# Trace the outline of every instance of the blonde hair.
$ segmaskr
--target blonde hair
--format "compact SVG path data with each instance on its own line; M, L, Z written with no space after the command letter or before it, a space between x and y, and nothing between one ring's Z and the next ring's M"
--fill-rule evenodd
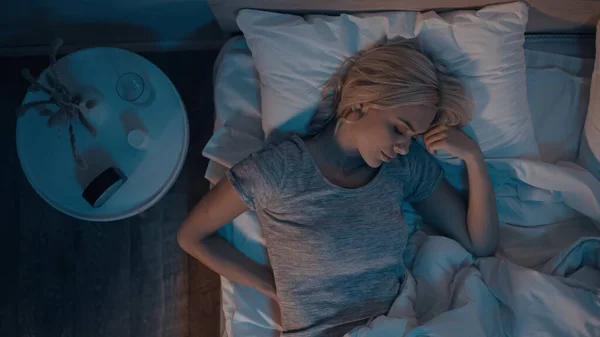
M353 111L353 107L361 106L366 113L369 107L382 108L393 108L414 105L428 106L437 108L437 114L432 125L465 126L472 117L472 103L458 79L449 73L442 64L431 59L421 52L414 40L404 40L397 42L388 42L370 47L346 59L334 74L323 87L321 103L311 121L309 128L309 134L317 134L333 119L345 119Z

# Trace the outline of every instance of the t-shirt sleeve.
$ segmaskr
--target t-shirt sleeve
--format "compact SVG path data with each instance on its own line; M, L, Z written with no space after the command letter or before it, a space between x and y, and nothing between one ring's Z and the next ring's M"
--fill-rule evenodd
M239 195L247 207L252 210L261 210L267 207L271 201L279 195L282 182L285 170L285 159L281 151L276 147L269 147L253 154L232 167L227 173L228 178Z
M410 182L407 186L406 196L405 201L410 202L417 202L426 199L435 189L443 179L444 175L440 165L431 154L429 154L423 146L417 142L413 142L407 155L408 166L410 173Z

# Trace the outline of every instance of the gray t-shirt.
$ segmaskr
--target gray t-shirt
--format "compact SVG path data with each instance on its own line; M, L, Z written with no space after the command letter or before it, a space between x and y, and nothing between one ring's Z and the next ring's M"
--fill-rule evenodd
M443 178L442 169L420 144L413 143L408 154L383 164L374 179L365 186L351 189L339 187L329 182L321 173L301 138L295 134L290 139L254 154L233 167L227 175L245 204L256 212L266 241L269 258L273 269L278 297L280 301L284 336L340 336L357 326L364 325L368 319L387 313L399 291L404 275L403 253L409 232L401 211L401 203L418 201L426 198Z

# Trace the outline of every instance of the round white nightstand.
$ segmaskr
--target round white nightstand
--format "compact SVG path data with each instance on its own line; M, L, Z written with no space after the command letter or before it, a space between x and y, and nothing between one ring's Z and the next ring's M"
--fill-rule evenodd
M189 134L188 122L185 108L176 89L166 75L156 66L144 58L129 51L113 48L93 48L72 53L58 60L57 69L63 83L69 90L97 100L99 105L83 113L97 130L97 135L93 136L77 121L73 122L77 148L86 164L81 167L76 165L71 150L68 127L47 127L48 118L40 116L36 109L32 109L17 120L17 152L26 177L40 196L58 210L77 218L93 221L109 221L121 219L140 213L155 204L173 185L184 163L188 148ZM112 166L125 176L125 181L100 207L92 207L82 195L85 188L104 171ZM41 92L27 92L23 103L46 99L47 95ZM126 74L133 74L133 86L119 89L117 83ZM40 82L45 83L45 71L40 77Z

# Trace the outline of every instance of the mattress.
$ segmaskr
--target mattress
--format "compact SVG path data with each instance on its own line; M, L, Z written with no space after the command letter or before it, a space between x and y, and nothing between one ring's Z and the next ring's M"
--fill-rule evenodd
M562 35L558 36L535 35L526 37L527 90L529 103L534 123L535 137L540 149L541 160L551 164L574 161L579 147L579 141L586 115L595 50L593 36ZM242 35L227 41L216 61L213 75L215 91L215 133L205 148L203 154L210 159L205 177L213 183L217 182L229 167L253 152L261 148L264 135L261 128L259 81L252 62L251 54ZM600 234L592 222L574 210L568 217L564 216L552 225L506 228L501 238L504 242L506 257L524 266L530 267L543 263L554 254L582 236L596 236ZM277 336L276 325L272 318L269 300L255 290L235 284L222 277L222 305L223 309L222 330L224 336ZM257 218L253 212L246 212L219 231L231 244L258 263L269 263ZM407 213L406 217L409 224L417 222L418 215ZM552 196L537 194L533 197L548 201Z

